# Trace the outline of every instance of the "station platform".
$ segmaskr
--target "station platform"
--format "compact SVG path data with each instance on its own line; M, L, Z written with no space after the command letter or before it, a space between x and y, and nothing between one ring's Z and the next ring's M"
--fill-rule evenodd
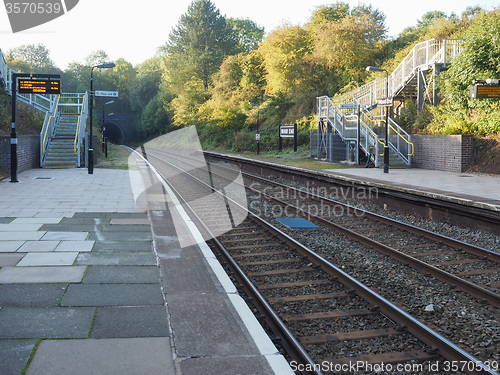
M45 375L116 374L124 375L275 374L294 374L245 303L207 245L203 243L182 248L174 224L191 228L185 214L172 208L169 196L163 191L166 201L149 200L147 194L139 194L142 182L127 170L95 169L91 176L85 169L38 169L19 173L19 183L12 183L7 179L0 182L0 373L4 375L35 374Z
M383 169L373 168L348 168L344 169L329 169L321 171L342 178L347 181L351 181L359 183L365 183L375 187L382 187L398 191L409 192L416 195L426 196L447 201L452 201L464 205L500 212L500 176L469 173L450 172L412 168L408 169L390 169L388 173L384 173Z

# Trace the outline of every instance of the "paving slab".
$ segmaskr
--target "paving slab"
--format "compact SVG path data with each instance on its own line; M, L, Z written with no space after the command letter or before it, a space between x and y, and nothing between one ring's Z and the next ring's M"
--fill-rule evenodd
M95 223L87 224L67 224L59 223L57 224L45 224L41 226L40 230L51 232L91 232L95 230Z
M102 228L103 232L127 232L131 231L140 232L150 232L151 228L149 224L148 225L134 224L104 224Z
M196 358L183 359L180 363L181 374L207 374L228 375L232 375L236 374L241 375L271 374L275 373L264 356L233 356L229 357L218 357ZM288 374L290 369L287 363L285 362L288 372L282 372Z
M94 251L98 252L100 251L123 252L121 251L130 252L147 252L151 251L152 247L152 241L100 241L96 241L94 248Z
M227 296L218 294L189 294L187 295L167 295L167 300L173 333L175 338L176 348L179 355L188 357L219 356L236 356L257 355L261 354L250 337L245 335L249 334L242 327L242 322L231 313L232 305Z
M26 232L35 231L39 230L42 225L43 224L20 224L10 223L8 224L0 224L0 232Z
M158 266L89 266L82 281L83 283L110 284L112 283L125 284L129 283L140 284L158 283L160 276Z
M42 341L26 375L65 375L69 374L74 375L104 374L109 375L156 375L160 374L169 375L176 374L171 356L165 353L170 353L171 349L170 339L166 337L159 338L146 338L70 340L52 340Z
M128 219L130 218L121 219L117 218L111 219L110 223L113 225L135 225L137 224L150 225L149 219L146 217L144 218L136 218Z
M37 241L41 239L46 233L42 231L37 231L35 232L31 231L29 232L0 232L0 241Z
M61 306L136 306L163 305L163 297L159 286L154 284L70 284L68 289L61 302Z
M0 270L0 284L33 283L64 283L81 282L85 273L87 267L83 266L57 266L53 267L2 267Z
M152 236L150 232L140 232L124 231L119 232L91 232L88 238L89 240L110 241L148 241L152 240Z
M116 266L120 265L139 266L156 265L156 260L154 254L151 252L121 252L117 253L111 252L94 252L96 251L88 253L81 253L79 254L75 263L77 265L105 265Z
M26 242L24 241L0 241L0 253L3 252L15 252Z
M55 249L56 252L88 252L92 251L95 241L70 241L62 240Z
M56 224L60 222L63 218L61 217L48 218L44 217L39 217L35 218L15 218L12 222L12 224Z
M60 241L26 241L19 249L18 251L21 252L49 252L54 251L57 246L59 245Z
M136 307L130 306L122 307L100 307L98 311L92 335L92 338L105 338L160 337L165 337L169 336L169 332L166 307L162 306L140 306Z
M86 338L88 337L95 312L95 308L91 307L61 308L63 307L35 308L3 307L0 311L0 320L2 323L2 328L0 331L0 338Z
M81 241L86 240L89 235L89 232L48 232L40 239L44 241L55 240L60 240L58 241L64 240Z
M21 374L37 342L37 339L22 339L20 340L0 340L0 355L1 373L7 375L14 375Z
M0 253L0 267L10 266L14 266L18 264L19 262L26 254L20 253Z
M47 252L45 253L41 252L39 253L29 253L25 255L21 261L17 264L19 267L40 266L68 266L72 265L75 261L79 253L71 252Z
M200 257L192 257L172 259L160 259L160 265L164 271L165 276L162 283L163 288L167 294L202 293L215 293L222 292L223 289L209 270L209 266L204 258ZM204 272L199 271L204 270Z
M61 299L68 285L69 284L5 284L0 287L0 306L23 307L54 307L58 306Z

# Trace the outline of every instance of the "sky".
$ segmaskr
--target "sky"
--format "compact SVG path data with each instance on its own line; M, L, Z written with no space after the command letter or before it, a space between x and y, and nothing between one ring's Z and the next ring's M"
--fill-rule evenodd
M24 44L42 44L50 50L50 56L57 66L64 70L70 62L83 63L85 58L92 53L99 50L105 51L112 61L123 58L135 66L154 56L158 48L166 43L170 32L178 23L180 16L186 13L191 0L80 0L78 4L66 14L54 20L31 29L16 33L12 32L5 8L0 5L0 49L4 52ZM303 25L308 22L313 12L318 6L336 3L338 1L316 0L294 1L260 0L245 1L231 0L211 0L223 16L237 18L247 18L265 28L266 34L286 22L296 25ZM482 9L491 10L500 6L500 0L421 0L403 3L392 0L344 0L352 7L362 4L371 5L386 15L386 24L389 36L396 36L407 27L415 26L425 13L436 10L442 11L448 15L453 12L459 16L469 6L479 5Z

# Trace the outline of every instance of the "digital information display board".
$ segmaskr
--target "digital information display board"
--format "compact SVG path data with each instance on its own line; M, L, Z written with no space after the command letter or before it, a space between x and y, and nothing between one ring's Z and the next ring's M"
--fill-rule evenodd
M471 95L472 100L473 99L490 98L500 98L500 86L474 85L476 86L469 86Z
M60 80L54 79L25 79L19 78L19 85L18 92L22 94L61 94L61 87Z

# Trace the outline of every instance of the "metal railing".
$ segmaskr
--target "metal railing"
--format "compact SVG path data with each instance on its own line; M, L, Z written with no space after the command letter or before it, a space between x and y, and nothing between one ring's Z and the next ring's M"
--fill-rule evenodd
M337 134L346 142L359 142L359 146L366 155L370 155L376 166L379 167L379 148L383 147L384 145L376 131L376 122L372 115L366 108L360 107L359 120L357 113L352 113L352 109L342 109L338 106L327 96L318 97L318 115L319 119L328 121Z
M42 129L40 133L40 166L44 167L46 159L47 153L48 148L51 140L54 136L56 131L60 116L58 113L58 105L60 97L57 95L57 101L53 105L50 111L47 111L45 116L44 123Z
M388 83L386 77L378 78L348 93L333 99L336 104L352 102L354 98L361 102L363 105L369 108L375 105L378 99L396 96L417 73L420 70L426 70L431 69L434 65L439 64L444 67L450 64L455 57L460 53L464 40L460 39L432 39L416 44L412 50L388 77ZM389 95L387 95L387 86L388 90Z
M453 59L460 53L464 41L460 39L433 39L417 44L392 73L386 77L378 78L350 92L332 99L325 96L318 98L318 117L328 120L338 134L345 140L353 140L353 132L359 132L359 145L367 155L376 155L375 165L379 167L378 152L379 144L387 144L409 167L411 163L411 157L414 153L414 146L411 142L411 136L391 118L389 118L388 130L389 136L386 140L385 127L385 117L382 113L375 115L371 112L377 105L377 99L397 96L405 87L419 72L431 69L437 65L444 67L450 64ZM357 116L348 115L350 110L341 109L344 104L359 105L361 111L360 126L353 127L351 119L355 118L358 123Z
M74 149L76 160L77 165L80 166L81 155L82 149L86 135L86 128L87 120L88 106L89 96L87 91L85 94L76 94L81 96L81 103L80 114L78 118L77 128L76 128L74 144Z

